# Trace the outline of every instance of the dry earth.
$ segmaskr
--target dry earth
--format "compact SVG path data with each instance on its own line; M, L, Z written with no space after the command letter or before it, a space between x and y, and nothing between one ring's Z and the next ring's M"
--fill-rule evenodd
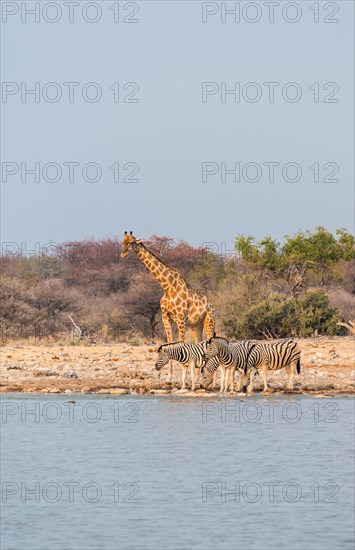
M133 346L125 343L96 345L84 344L77 345L41 344L31 345L25 342L3 345L0 349L1 354L0 373L0 393L26 392L45 393L69 393L74 392L112 394L130 393L135 394L166 394L180 390L181 371L178 365L174 365L174 377L172 386L165 384L167 369L159 373L153 368L156 358L155 347L151 345ZM301 362L301 374L295 377L294 393L320 393L335 394L355 392L355 366L354 361L355 341L353 337L320 338L302 339L298 341L302 351ZM270 373L269 380L271 388L278 393L287 389L287 373L283 370L275 373ZM195 392L185 391L183 395L200 396L207 395L202 389ZM255 379L255 392L261 391L261 376ZM211 397L218 394L210 392Z

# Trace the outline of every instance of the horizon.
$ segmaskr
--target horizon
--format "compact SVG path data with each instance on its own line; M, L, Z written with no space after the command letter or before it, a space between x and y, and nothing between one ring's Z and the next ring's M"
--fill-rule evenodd
M233 240L217 242L215 241L206 241L196 245L184 239L181 239L168 235L153 234L148 237L133 234L138 238L142 238L144 242L150 243L155 238L167 239L172 243L173 247L177 246L183 242L195 249L202 249L214 253L223 257L229 254L237 254L235 247L235 243L238 236L253 237L253 241L257 244L263 239L269 237L275 241L281 248L287 238L300 234L312 233L320 228L333 235L337 241L337 231L345 230L351 235L355 234L345 227L339 227L334 231L330 231L326 226L318 226L313 228L301 229L292 234L285 234L281 240L269 234L258 237L241 233L236 233ZM52 257L56 256L53 249L56 247L75 245L98 244L108 242L114 242L122 246L123 236L123 231L122 236L118 238L114 235L101 237L89 236L79 240L70 240L59 242L50 241L46 243L35 242L32 248L28 248L25 241L21 243L9 242L1 242L1 257L20 256L28 260L31 256L40 257L47 256ZM233 248L228 248L232 244Z

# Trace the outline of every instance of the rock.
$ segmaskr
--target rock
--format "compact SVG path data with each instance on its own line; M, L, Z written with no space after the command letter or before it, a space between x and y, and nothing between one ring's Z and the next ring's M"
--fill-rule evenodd
M65 378L78 378L78 376L75 371L69 371L63 374L64 379Z
M163 389L152 389L151 391L150 389L150 394L163 395L165 395L171 393L167 390Z
M123 388L111 388L109 391L110 394L118 395L122 395L127 394L129 393L127 389Z
M49 393L53 393L56 394L61 393L61 390L58 388L51 388L49 391Z
M68 389L67 388L64 392L64 393L69 394L73 393L72 392L72 390Z
M88 387L84 387L81 389L81 393L86 394L91 393L92 391L92 389Z
M180 389L178 390L174 393L179 394L185 394L190 391L187 389Z

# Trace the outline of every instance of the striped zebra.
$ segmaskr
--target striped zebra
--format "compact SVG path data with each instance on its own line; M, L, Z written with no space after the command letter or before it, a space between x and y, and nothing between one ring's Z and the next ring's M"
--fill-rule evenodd
M242 376L244 376L244 371L248 356L255 344L249 341L245 341L230 344L225 338L214 336L207 341L207 347L205 355L207 361L205 366L202 368L202 372L204 381L218 368L211 361L217 357L220 364L221 372L221 393L228 392L228 380L229 382L230 393L234 393L234 378L236 369L239 373L239 382L237 390L238 392L240 389Z
M277 343L268 343L255 345L250 352L244 369L243 386L245 387L248 382L248 377L250 382L247 390L250 394L253 389L253 382L254 376L257 371L261 371L263 375L264 387L264 391L267 391L268 370L279 370L285 367L289 378L289 388L293 390L293 381L295 370L299 374L301 370L300 361L301 351L297 343L291 340L285 340Z
M158 358L155 367L159 372L170 360L174 360L180 363L182 368L182 389L186 389L186 379L187 369L190 364L191 382L191 389L195 390L195 369L196 367L200 369L199 383L201 376L201 370L205 363L205 353L207 346L207 342L205 341L198 343L189 343L179 342L164 344L158 348ZM213 363L212 363L216 370L219 362L218 358L214 358Z

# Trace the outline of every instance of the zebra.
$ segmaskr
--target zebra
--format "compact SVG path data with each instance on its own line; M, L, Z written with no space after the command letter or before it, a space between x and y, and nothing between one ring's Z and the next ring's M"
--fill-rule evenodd
M207 346L207 342L205 341L198 343L189 343L179 342L164 344L157 349L158 357L155 366L156 370L160 371L163 366L167 364L170 360L174 360L180 363L182 368L182 389L186 389L186 377L188 365L190 365L191 381L191 389L195 390L195 369L196 367L200 369L199 383L201 376L201 370L205 363L205 353ZM212 365L217 369L220 360L216 357L213 361Z
M267 391L267 379L269 370L279 370L285 367L289 378L289 388L293 390L293 380L296 369L298 374L301 372L301 368L300 361L301 351L297 343L291 340L286 340L276 343L263 343L255 345L251 350L247 359L244 370L243 383L245 389L249 377L249 385L247 388L248 393L251 393L253 389L253 381L255 373L260 370L263 375L264 387L264 391Z
M202 369L202 373L206 381L206 370L209 374L214 373L217 367L210 362L217 357L221 368L221 393L227 392L228 388L228 380L227 369L229 372L229 381L230 393L234 393L234 377L236 368L239 372L240 376L237 391L240 391L241 382L241 378L244 373L248 356L255 344L247 340L237 343L230 344L225 338L214 336L207 341L207 348L205 354L206 364Z

